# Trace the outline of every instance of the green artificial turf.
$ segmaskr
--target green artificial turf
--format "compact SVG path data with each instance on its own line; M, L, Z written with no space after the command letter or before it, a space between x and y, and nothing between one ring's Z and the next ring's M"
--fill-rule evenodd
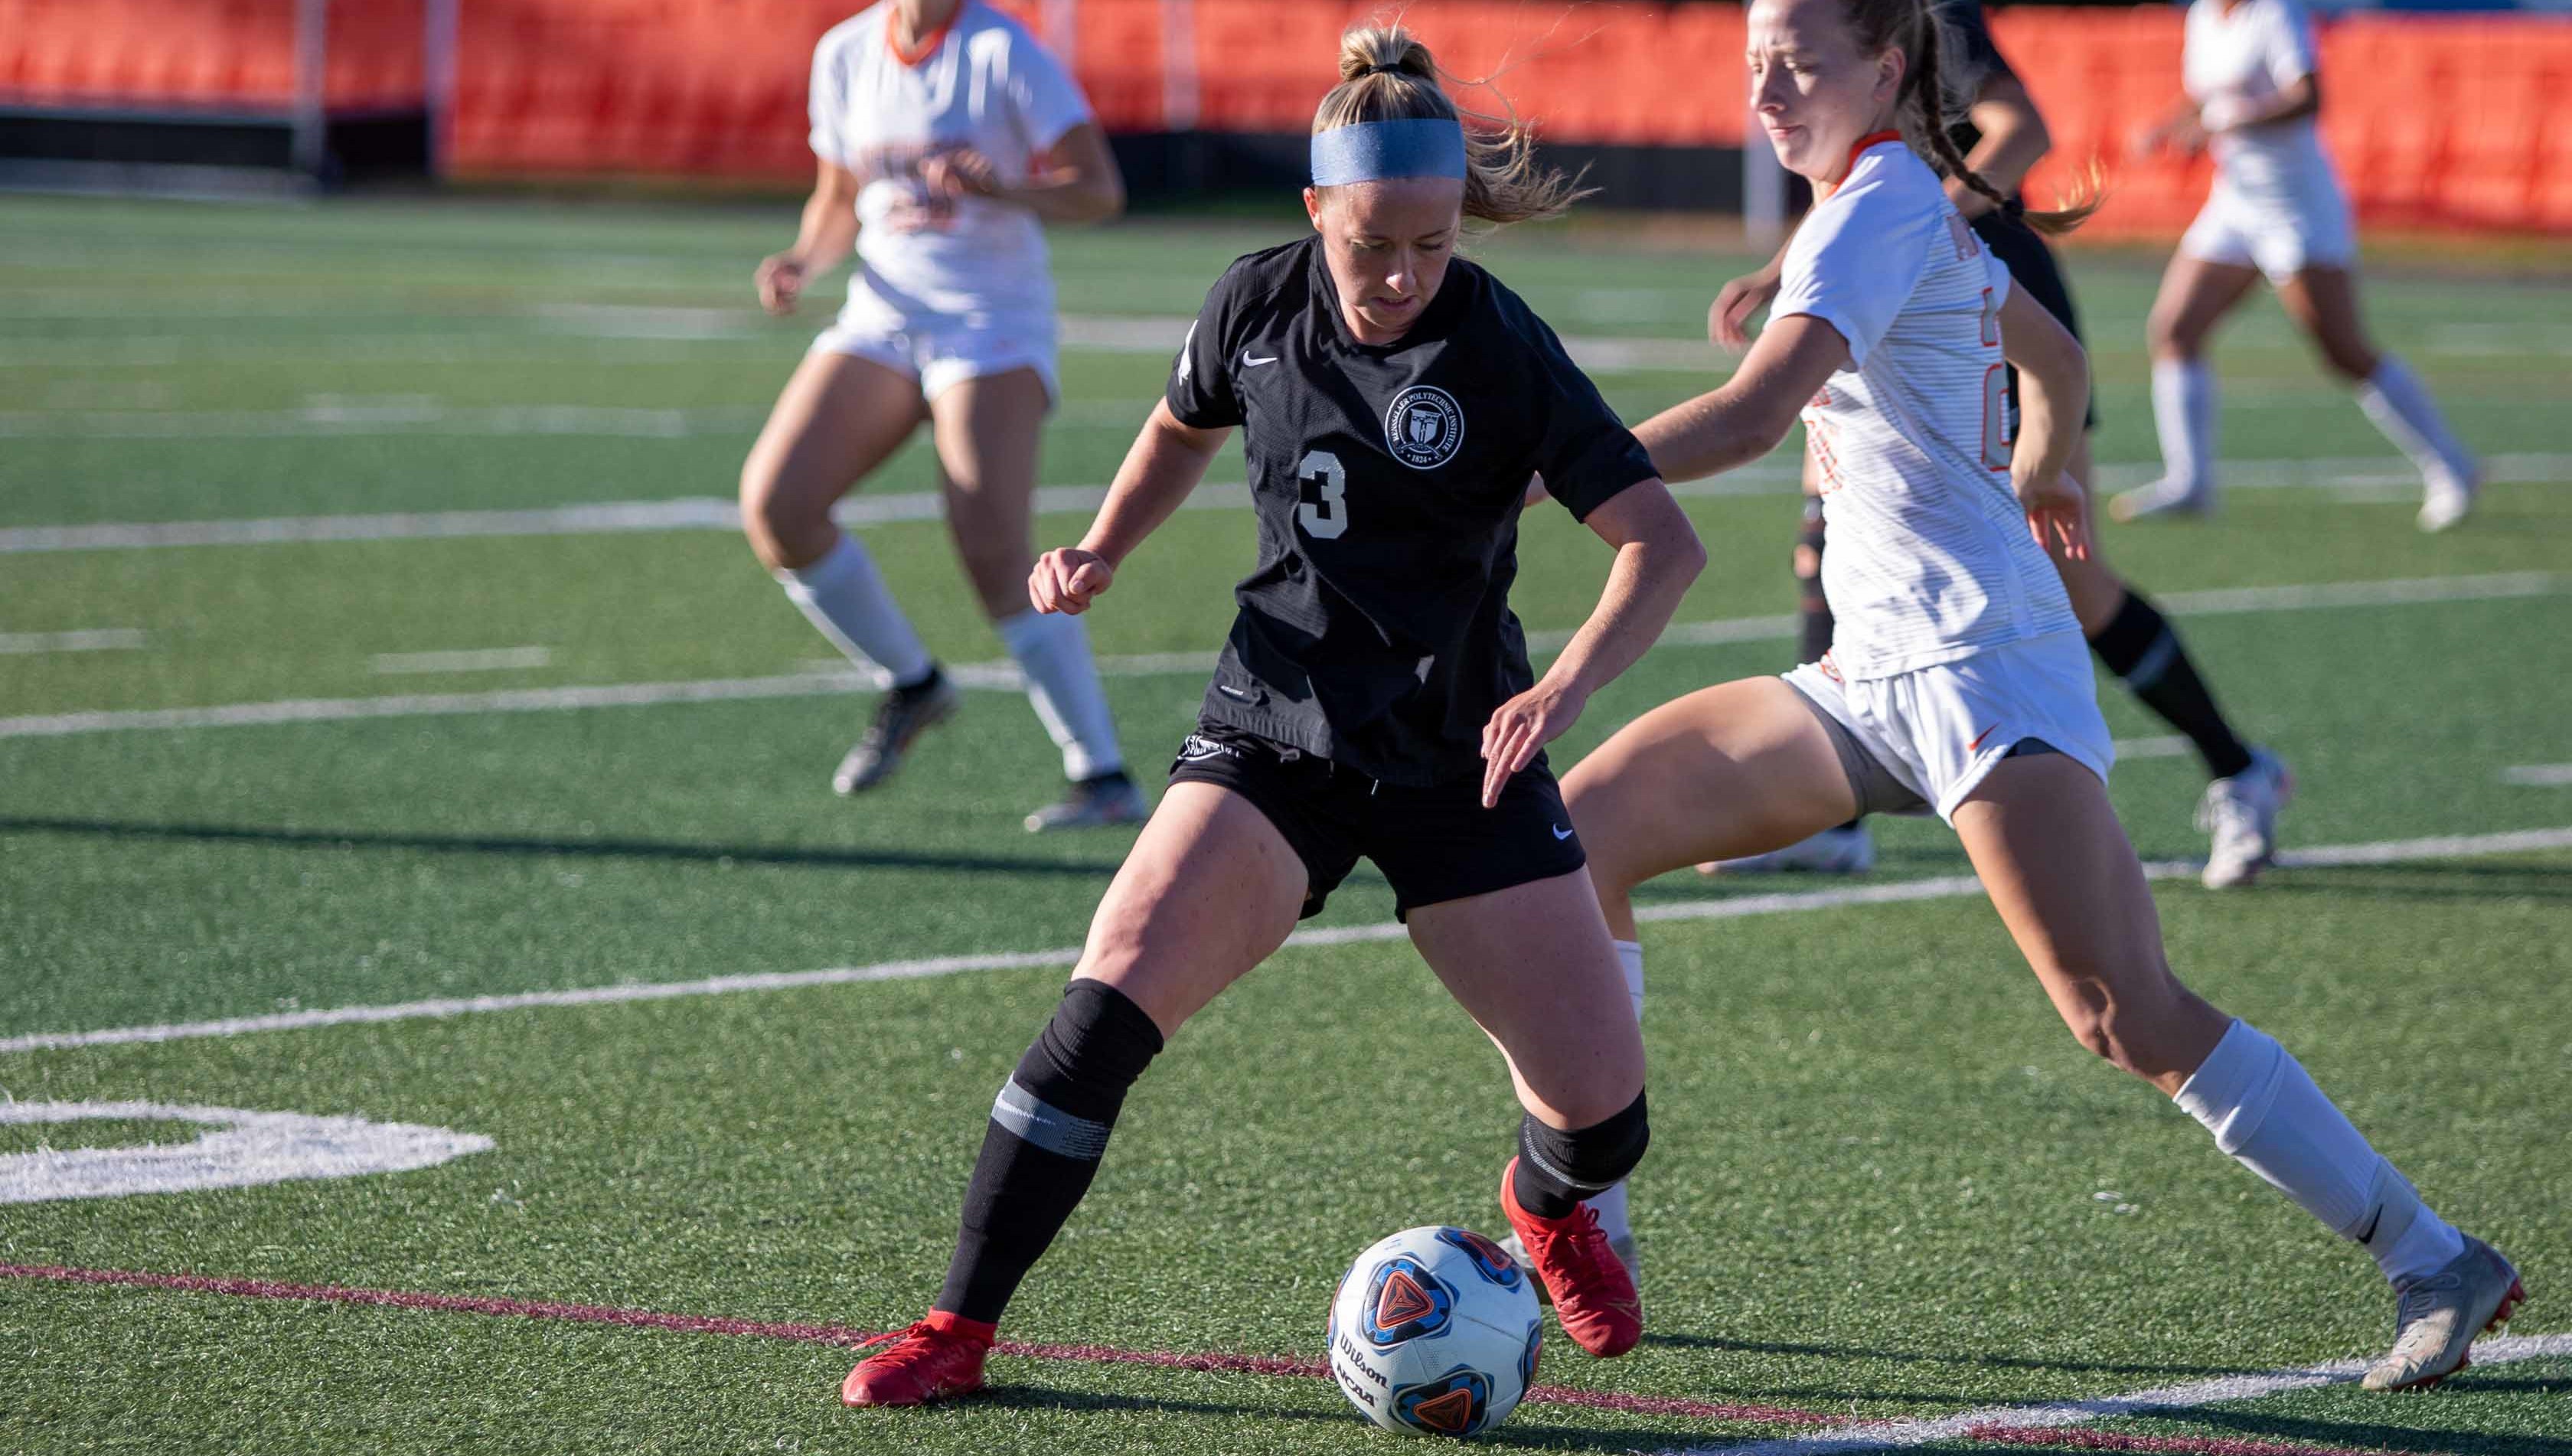
M1016 820L1059 786L1054 756L1015 694L982 691L878 795L842 802L824 784L866 708L849 692L715 703L0 736L0 1037L1075 946L1130 834L1031 839ZM2093 1397L2365 1354L2383 1343L2391 1302L2368 1264L2211 1148L2194 1121L2072 1043L1978 899L1660 921L1648 927L1654 1150L1634 1186L1652 1335L1631 1359L1594 1363L1553 1338L1544 1378L1593 1389L1868 1420ZM494 1147L410 1173L0 1206L0 1261L884 1328L915 1317L935 1290L987 1101L1056 997L1061 967L0 1054L0 1097L351 1113L488 1135ZM368 200L293 210L21 199L0 215L0 529L718 497L817 320L771 324L745 308L747 272L792 219L745 209ZM2236 490L2211 522L2102 530L2111 557L2166 600L2227 707L2297 769L2289 848L2572 827L2572 792L2505 773L2572 762L2572 516L2560 285L2409 265L2369 285L2370 320L2433 382L2476 447L2544 459L2501 476L2465 529L2420 538L2401 466L2263 301L2225 336L2226 454L2260 461L2379 459L2384 482ZM847 1351L793 1340L0 1277L0 1451L1339 1452L1383 1445L1320 1380L1006 1357L984 1398L933 1412L848 1413L834 1399ZM1439 1220L1497 1229L1492 1189L1516 1113L1491 1049L1399 942L1290 948L1185 1029L1134 1092L1095 1190L1010 1316L1015 1340L1317 1359L1324 1301L1350 1254L1392 1228ZM0 654L0 718L795 675L829 657L733 533L687 530L0 554L0 638L126 628L140 646ZM2282 1038L2442 1210L2518 1258L2535 1299L2515 1329L2555 1332L2572 1263L2572 850L2275 871L2254 894L2159 887L2172 962L2197 988ZM2404 1401L2337 1387L2100 1423L2109 1436L2514 1456L2572 1452L2572 1359L2493 1365ZM1213 649L1251 541L1245 511L1178 515L1089 619L1129 753L1149 780L1190 723L1202 675L1116 660ZM1735 258L1591 227L1496 240L1482 254L1568 336L1689 339ZM1177 319L1233 254L1289 235L1277 225L1159 220L1055 240L1066 312ZM1696 624L1786 614L1791 486L1688 498L1713 560L1678 615ZM2140 336L2158 259L2076 251L2112 465L2152 459ZM1102 483L1160 382L1160 358L1070 350L1044 479ZM1817 1431L1818 1425L1532 1403L1489 1438L1503 1447L1650 1452ZM2197 763L2150 748L2168 729L2103 679L2102 707L2133 755L2112 794L2147 859L2199 854ZM1554 756L1564 766L1637 711L1696 686L1785 666L1785 635L1735 627L1720 645L1665 644L1601 696ZM939 525L868 527L893 584L948 661L999 660ZM1557 511L1530 514L1516 603L1532 631L1569 631L1595 600L1607 552ZM186 1123L0 1123L0 1178L27 1152L189 1141ZM2422 578L2464 599L2285 608L2192 593ZM1966 872L1942 827L1893 821L1870 885ZM1602 373L1628 417L1682 398L1725 366ZM501 671L385 673L384 656L532 646L546 661ZM1659 907L1837 887L1680 875L1644 889ZM1361 868L1319 924L1384 923L1390 892ZM628 411L580 433L507 432L506 410ZM917 449L868 488L929 489Z

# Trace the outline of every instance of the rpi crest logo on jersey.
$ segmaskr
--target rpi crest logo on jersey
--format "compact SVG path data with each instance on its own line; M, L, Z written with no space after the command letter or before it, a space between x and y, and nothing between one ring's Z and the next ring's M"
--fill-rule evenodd
M1432 385L1414 384L1397 393L1387 411L1385 425L1388 448L1405 465L1424 470L1444 465L1458 454L1465 434L1465 420L1459 403L1447 391Z
M1387 1259L1375 1269L1365 1305L1365 1338L1379 1349L1439 1332L1448 1324L1455 1296L1442 1281L1419 1262L1405 1255Z

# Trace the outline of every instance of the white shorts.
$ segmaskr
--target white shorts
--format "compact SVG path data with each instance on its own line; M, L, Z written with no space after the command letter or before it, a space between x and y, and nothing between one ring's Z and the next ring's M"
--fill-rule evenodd
M2220 264L2255 268L2273 284L2282 284L2307 267L2349 268L2357 260L2357 241L2349 207L2335 186L2305 188L2301 197L2251 200L2219 182L2178 246L2180 255Z
M851 302L834 326L817 337L811 351L849 355L881 364L919 380L924 398L933 401L955 383L1024 367L1036 370L1051 401L1060 398L1056 361L1056 322L1052 312L993 312L955 316L905 316L863 293L863 285L853 283Z
M2079 632L2058 632L1982 651L1962 659L1877 679L1845 681L1828 657L1785 673L1785 680L1854 739L1857 746L1899 785L1945 820L2022 741L2039 740L2106 779L2114 762L2113 741L2097 705L2089 648Z

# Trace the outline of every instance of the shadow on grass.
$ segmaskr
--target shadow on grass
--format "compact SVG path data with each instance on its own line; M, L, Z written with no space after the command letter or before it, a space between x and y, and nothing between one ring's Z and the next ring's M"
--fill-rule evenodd
M1852 1346L1741 1340L1685 1334L1647 1333L1642 1338L1643 1344L1711 1351L1935 1364L1964 1367L2046 1371L2050 1370L2139 1375L2219 1376L2248 1373L2243 1367L2168 1363L2100 1362L1964 1353L1943 1353L1878 1349ZM1864 1399L1903 1398L1885 1391L1845 1392L1808 1391L1799 1393L1806 1399L1851 1396ZM1949 1400L1957 1398L1953 1393L1922 1394L1918 1399Z
M1035 1412L1162 1413L1241 1419L1288 1421L1344 1427L1353 1446L1377 1434L1351 1409L1320 1410L1061 1390L1029 1385L995 1385L970 1398L968 1408L994 1408ZM1525 1449L1615 1452L1680 1449L1703 1444L1710 1434L1706 1428L1589 1427L1548 1423L1543 1408L1522 1407L1501 1426L1475 1437L1476 1445Z
M1119 861L1060 860L1026 857L786 846L730 845L619 838L585 839L318 830L198 824L159 824L35 817L0 817L0 833L51 833L112 839L249 845L295 849L410 851L453 855L551 857L837 869L894 869L995 874L1018 874L1105 880L1114 875Z
M2572 1451L2572 1442L2561 1438L2475 1432L2464 1430L2424 1430L2361 1422L2217 1409L2191 1411L2183 1418L2189 1422L2261 1439L2362 1448L2427 1456L2563 1456ZM2401 1397L2406 1413L2418 1410L2413 1401L2438 1398L2434 1395Z

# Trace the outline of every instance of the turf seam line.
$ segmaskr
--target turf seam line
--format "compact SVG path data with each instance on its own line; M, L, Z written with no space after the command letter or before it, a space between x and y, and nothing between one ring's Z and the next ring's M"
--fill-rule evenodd
M549 536L706 529L732 531L741 528L736 501L719 497L674 497L513 509L478 509L19 526L0 529L0 554L201 546L500 536ZM2408 462L2389 457L2228 459L2221 462L2227 489L2345 489L2404 485ZM860 492L840 502L833 514L842 524L854 527L944 519L944 498L938 492ZM1778 495L1798 486L1798 467L1763 461L1714 478L1671 485L1671 493L1686 499ZM2572 452L2493 455L2485 461L2487 478L2505 482L2553 484L2572 480ZM1104 500L1104 485L1051 485L1038 488L1033 507L1038 515L1091 512ZM1185 510L1242 509L1250 505L1249 487L1238 481L1201 485L1180 506ZM2104 491L2154 478L2159 468L2139 462L2101 466L2099 488Z
M1936 1419L1872 1422L1795 1437L1686 1448L1675 1456L1808 1456L1910 1447L1961 1439L2025 1445L2065 1428L2110 1418L2182 1411L2212 1404L2261 1399L2268 1396L2353 1381L2363 1373L2370 1361L2346 1358L2296 1369L2225 1377L2087 1400L2031 1406L1982 1408ZM2572 1354L2572 1332L2537 1335L2488 1337L2472 1345L2471 1356L2476 1367ZM2276 1449L2255 1447L2238 1453L2194 1446L2127 1445L2122 1441L2105 1449L2206 1451L2209 1456L2282 1456ZM2093 1440L2103 1433L2083 1433Z
M0 1278L155 1289L164 1291L561 1321L855 1347L898 1332L877 1332L830 1324L763 1321L609 1306L143 1271L43 1265L0 1264ZM1027 1359L1084 1363L1137 1364L1170 1369L1328 1380L1328 1367L1319 1361L1226 1353L1138 1350L1083 1344L999 1342L993 1348L996 1354ZM1528 1402L1729 1421L1825 1426L1846 1422L1846 1417L1761 1404L1718 1403L1683 1398L1540 1385L1528 1391Z
M886 680L853 667L765 677L537 687L476 692L276 700L190 708L97 710L0 718L0 739L347 721L401 717L574 710L837 695L886 685ZM2160 599L2165 608L2187 617L2278 611L2399 606L2548 596L2572 590L2572 575L2538 570L2449 577L2398 578L2173 592ZM1794 616L1760 616L1670 624L1651 650L1789 639L1799 630ZM1212 652L1174 652L1100 657L1097 670L1110 678L1211 672L1216 658ZM1013 661L954 664L946 671L962 688L1017 692L1024 681ZM1559 651L1575 633L1557 629L1529 632L1528 645L1535 652Z
M1078 946L1048 950L944 956L811 971L739 974L678 982L628 984L288 1012L246 1017L75 1032L30 1034L0 1040L0 1054L127 1045L549 1008L642 1002L939 977L971 972L1068 966L1078 961ZM1967 897L1983 893L1973 876L1952 876L1815 891L1750 895L1640 907L1635 918L1651 922L1710 920ZM2284 869L2383 865L2415 860L2466 858L2572 848L2572 826L2462 836L2439 836L2312 847L2280 853L2277 864ZM1408 931L1398 922L1304 930L1287 938L1287 948L1325 947L1402 940ZM2154 861L2144 866L2148 879L2193 878L2203 866L2197 861Z

